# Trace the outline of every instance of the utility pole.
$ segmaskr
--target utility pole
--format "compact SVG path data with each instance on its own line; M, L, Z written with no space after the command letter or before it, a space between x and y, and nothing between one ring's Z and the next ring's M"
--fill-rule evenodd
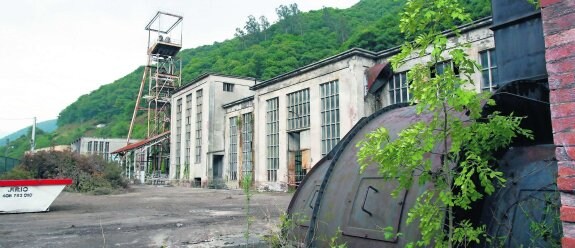
M33 120L32 130L31 137L31 150L30 148L31 153L34 153L35 145L35 137L36 121L36 117L34 117Z

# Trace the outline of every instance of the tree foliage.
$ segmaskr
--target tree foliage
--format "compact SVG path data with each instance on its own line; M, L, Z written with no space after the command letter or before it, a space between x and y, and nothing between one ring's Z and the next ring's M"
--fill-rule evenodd
M128 188L127 182L122 178L120 169L117 164L107 162L97 155L87 156L82 155L68 151L63 152L57 151L41 151L36 153L25 155L20 165L2 177L5 179L17 179L34 178L39 179L62 178L71 178L74 183L67 188L74 191L83 192L111 193L114 190Z
M485 226L474 226L471 221L463 217L455 218L455 209L471 211L472 203L495 191L495 184L500 184L505 181L500 172L489 165L494 159L493 152L509 145L514 138L520 135L531 138L531 132L520 127L522 117L512 116L503 116L496 112L485 115L483 111L483 103L494 105L488 92L477 94L470 75L480 68L475 61L467 56L465 52L466 44L457 44L453 47L448 47L448 38L443 31L447 28L459 36L457 24L470 21L471 17L465 12L460 0L408 0L400 17L400 29L404 36L413 41L404 43L399 54L391 59L394 68L400 67L405 59L411 56L429 57L429 61L417 64L408 72L409 88L413 95L412 103L416 105L417 114L431 117L429 121L415 123L400 132L393 141L385 128L380 128L370 134L359 144L358 161L363 169L373 163L377 164L380 173L387 180L398 180L399 186L394 192L411 188L415 182L425 188L409 211L407 223L418 221L422 239L409 245L421 247L427 246L446 247L468 246L472 242L479 243L484 234ZM451 68L442 73L432 72L435 65L450 58L462 74L458 75ZM439 157L439 162L433 163L433 156Z

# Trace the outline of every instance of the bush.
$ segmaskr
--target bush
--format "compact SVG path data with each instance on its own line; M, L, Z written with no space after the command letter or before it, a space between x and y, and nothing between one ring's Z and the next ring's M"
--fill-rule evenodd
M68 151L42 151L32 154L26 154L21 164L6 174L1 177L4 179L26 179L35 178L39 179L58 178L72 178L73 184L68 187L68 190L80 192L91 192L95 194L108 194L119 189L124 189L128 187L127 181L121 175L121 170L117 164L108 162L99 156L95 155L87 156L81 155Z

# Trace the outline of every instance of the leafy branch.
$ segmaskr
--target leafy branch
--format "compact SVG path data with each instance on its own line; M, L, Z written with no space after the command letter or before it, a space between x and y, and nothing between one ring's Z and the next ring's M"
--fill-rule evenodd
M400 53L391 59L394 70L402 66L405 60L412 57L420 57L423 62L416 65L407 73L410 91L413 95L411 102L416 105L416 114L430 117L428 121L416 122L397 134L397 138L392 139L388 131L382 127L367 135L365 139L359 143L358 161L362 171L368 166L374 163L378 165L380 174L387 180L396 180L400 185L391 193L395 197L399 191L411 188L414 182L426 187L408 213L407 224L418 221L421 234L421 239L408 245L410 246L465 247L472 243L479 243L485 232L485 226L474 227L470 220L455 217L454 209L472 210L472 203L495 191L495 184L503 185L504 181L503 174L489 165L494 159L492 152L508 146L514 138L520 135L532 139L531 131L521 128L520 124L523 117L505 116L496 111L486 116L483 113L483 104L494 105L489 92L477 93L471 75L480 68L477 62L469 58L465 50L467 44L451 44L444 30L450 30L457 38L460 34L456 24L471 21L458 0L408 0L405 6L405 11L401 14L400 29L407 37L411 37L413 41L402 45ZM442 73L437 69L437 65L446 61L451 61Z

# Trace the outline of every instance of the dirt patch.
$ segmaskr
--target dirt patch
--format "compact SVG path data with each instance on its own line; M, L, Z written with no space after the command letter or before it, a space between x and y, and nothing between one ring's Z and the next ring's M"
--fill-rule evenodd
M245 197L241 191L196 189L176 187L135 186L131 192L118 195L91 195L63 192L51 206L51 211L43 213L9 214L0 214L0 247L154 247L232 247L241 245L245 240L243 236L246 223L245 210ZM250 231L254 238L249 243L256 243L260 237L278 225L279 215L287 209L292 194L286 193L255 193L251 202L251 211L255 221Z

